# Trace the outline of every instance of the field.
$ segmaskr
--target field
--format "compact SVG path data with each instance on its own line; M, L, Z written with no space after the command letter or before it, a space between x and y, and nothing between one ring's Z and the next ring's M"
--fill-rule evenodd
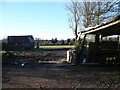
M38 48L43 49L70 49L74 48L74 45L57 45L55 46L41 46Z
M120 88L120 75L119 66L98 66L92 65L94 66L77 65L77 66L71 63L64 62L62 62L66 60L66 52L72 47L73 49L73 46L40 46L40 48L38 49L27 51L15 51L11 52L8 54L3 55L2 76L2 87L5 88L42 88L40 89L49 88L94 88ZM24 66L23 64L24 62Z
M39 51L40 50L45 50L43 51L49 50L47 51L56 50L66 50L66 51L70 49L74 49L74 45L55 45L51 46L39 46L39 49L35 49Z

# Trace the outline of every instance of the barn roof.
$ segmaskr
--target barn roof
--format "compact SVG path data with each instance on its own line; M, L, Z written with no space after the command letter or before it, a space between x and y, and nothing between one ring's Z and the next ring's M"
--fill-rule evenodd
M29 42L34 42L34 39L32 35L26 35L24 36L8 36L8 42L24 42L22 43Z
M103 24L99 26L85 31L81 31L82 34L101 34L103 36L118 35L120 35L120 15L119 15L111 21L105 24Z

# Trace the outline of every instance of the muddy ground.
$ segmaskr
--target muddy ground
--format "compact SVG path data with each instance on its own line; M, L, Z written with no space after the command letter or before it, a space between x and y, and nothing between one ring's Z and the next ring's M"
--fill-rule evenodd
M89 65L85 66L76 66L72 64L72 65L68 63L62 62L60 62L66 58L66 51L62 50L58 51L53 51L35 52L12 52L14 56L11 57L14 57L12 62L8 64L8 62L3 64L2 69L2 87L5 88L120 88L120 75L119 66L93 66ZM9 58L3 58L4 62L6 60L10 61L10 55ZM52 62L43 62L45 61L54 61ZM25 62L24 66L21 65Z

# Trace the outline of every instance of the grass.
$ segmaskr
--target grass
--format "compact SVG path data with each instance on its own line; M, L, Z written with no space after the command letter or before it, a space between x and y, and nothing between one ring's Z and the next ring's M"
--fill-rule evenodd
M38 48L43 49L73 49L74 47L74 45L56 45L54 46L41 46Z

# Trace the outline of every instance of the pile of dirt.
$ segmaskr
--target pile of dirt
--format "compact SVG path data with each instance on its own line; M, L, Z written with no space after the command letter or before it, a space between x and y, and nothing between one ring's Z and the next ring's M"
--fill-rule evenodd
M2 64L9 64L15 61L16 56L12 53L10 52L6 52L2 54Z
M55 51L57 50L54 50L50 51L15 51L3 53L2 56L3 65L8 65L9 63L9 65L13 64L11 65L15 64L20 65L25 62L25 63L30 64L31 63L32 64L37 62L38 63L42 61L49 62L53 61L56 62L61 61L65 59L66 59L66 50L62 50L58 51L60 50Z

